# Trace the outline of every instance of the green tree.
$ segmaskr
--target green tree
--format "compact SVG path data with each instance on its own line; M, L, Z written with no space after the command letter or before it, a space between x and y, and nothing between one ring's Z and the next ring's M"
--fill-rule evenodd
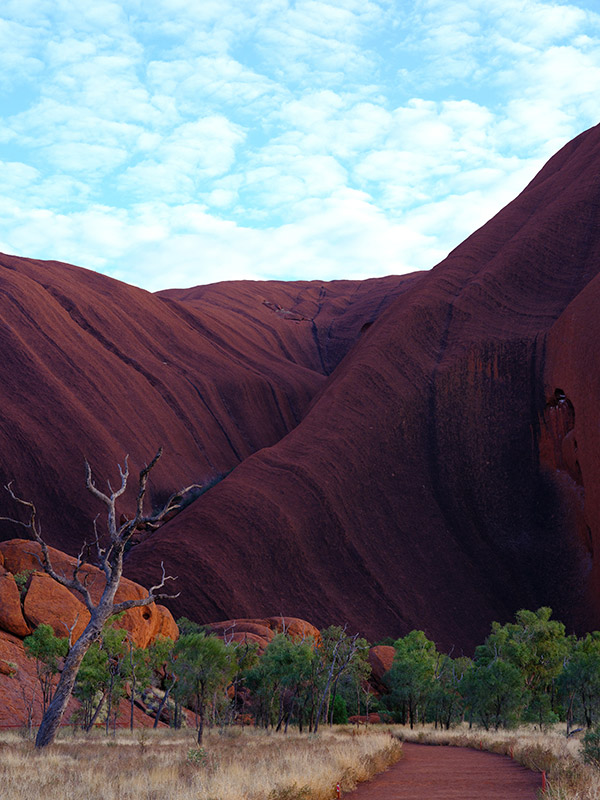
M109 679L108 658L106 651L101 649L99 641L90 646L83 659L74 685L73 696L80 702L82 710L81 723L84 730L89 731L98 718L106 698Z
M207 706L214 692L225 689L229 681L232 670L231 653L221 639L202 632L183 634L176 643L173 651L175 660L174 670L177 678L175 690L180 699L191 704L195 711L197 728L197 741L201 746Z
M526 690L522 674L515 665L496 657L489 659L481 655L478 659L477 655L471 668L465 674L463 691L466 703L472 715L488 730L493 727L497 730L500 726L509 727L517 722L526 696Z
M319 707L315 718L315 733L320 723L324 706L328 709L335 704L338 690L346 683L356 689L359 704L362 696L368 709L372 695L367 680L371 672L368 656L368 642L356 634L351 636L341 626L330 626L321 632L321 640L316 649L316 655L320 662L322 679ZM331 719L328 713L325 718Z
M311 636L304 640L296 640L284 633L277 633L270 642L258 662L248 673L247 682L253 693L258 718L267 729L272 723L279 731L284 723L286 732L294 713L302 714L306 699L305 692L311 675L314 658L314 642Z
M115 628L112 624L104 625L102 633L101 648L106 655L107 673L108 671L107 685L105 686L107 707L106 716L106 733L109 733L111 720L115 726L119 702L125 695L124 684L128 674L127 651L127 630Z
M50 625L41 623L31 635L26 637L23 642L26 654L30 658L35 659L36 673L41 688L42 696L43 713L45 713L54 688L54 680L60 671L61 661L67 654L68 648L68 638L58 638Z
M542 725L558 720L555 708L558 700L556 683L570 648L570 643L562 623L551 619L552 610L546 606L535 611L521 610L517 612L515 622L502 625L494 621L492 631L482 648L477 648L481 658L485 651L487 659L498 658L514 666L520 671L529 698L524 711L524 718Z
M461 716L463 707L465 675L471 667L472 663L470 659L463 657L453 659L448 655L439 652L434 673L434 684L431 694L429 703L431 714L437 729L438 725L449 729L452 722Z
M128 650L126 675L129 681L130 687L130 730L133 731L134 723L134 710L136 697L142 694L146 688L150 685L152 676L151 658L147 650L136 646L129 636L127 643Z
M411 729L420 717L425 722L425 710L432 696L435 685L434 679L439 656L434 642L428 639L423 631L414 630L394 643L395 654L392 666L386 677L392 693L391 701L400 711L403 722L408 719Z
M563 669L558 682L560 691L566 707L568 734L574 718L579 718L589 730L599 720L600 712L600 632L594 632L573 643L572 651Z
M151 669L158 677L163 693L163 695L157 707L153 727L157 728L162 713L167 704L176 683L177 679L175 668L174 648L175 642L171 639L167 637L158 637L150 646L148 650L149 661ZM172 724L177 720L171 720Z
M230 717L229 721L232 722L244 701L244 689L249 672L257 663L259 658L258 653L258 643L251 641L245 640L240 642L232 641L228 646L232 652L232 673L231 680L232 696L230 708Z
M5 487L16 505L27 513L27 521L5 517L0 518L25 528L39 546L41 567L56 582L79 594L90 614L90 619L80 637L68 650L57 687L42 719L36 739L36 748L42 748L53 742L72 693L78 671L89 647L101 638L103 626L114 615L131 608L149 605L164 595L159 592L173 576L167 576L162 564L162 578L158 584L150 588L146 597L116 602L115 597L122 578L124 556L136 533L154 529L169 515L181 508L185 495L199 487L192 485L170 496L163 507L146 514L144 509L147 486L150 474L162 455L162 446L149 464L139 472L135 511L131 518L124 517L117 511L117 502L125 494L129 477L128 457L126 455L124 467L119 464L120 487L114 491L108 482L109 494L102 492L95 483L90 465L85 461L86 488L107 510L107 536L103 542L95 525L93 546L85 542L69 576L61 570L57 572L54 568L48 546L42 537L35 504L21 498L14 492L11 482ZM95 602L90 592L88 580L83 576L84 566L92 554L105 579L100 598Z

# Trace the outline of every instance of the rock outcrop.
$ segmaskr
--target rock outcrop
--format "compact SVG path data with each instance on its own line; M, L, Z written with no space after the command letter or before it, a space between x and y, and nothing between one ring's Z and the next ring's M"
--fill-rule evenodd
M234 619L206 624L207 631L222 637L225 641L246 642L255 642L258 646L259 653L262 653L277 633L284 633L296 640L302 640L310 638L315 642L320 642L320 631L310 623L301 619L283 616L260 619Z
M56 636L65 638L71 635L73 642L81 635L89 618L89 612L78 595L54 581L40 569L40 548L34 541L18 539L0 542L0 606L0 727L26 725L27 707L31 704L34 722L39 722L41 710L34 663L26 656L22 640L41 623L51 625ZM139 647L146 647L160 636L177 639L178 628L170 612L161 605L152 604L143 608L129 609L116 624L129 632L132 641ZM93 566L86 566L83 571L87 585L94 600L100 596L104 582L104 575ZM53 548L48 548L54 568L68 577L72 574L75 559ZM146 589L124 578L117 593L117 601L147 596ZM138 712L137 724L147 724ZM68 713L78 706L73 700Z
M36 501L48 541L72 553L78 552L98 510L83 486L83 459L89 457L100 485L115 475L117 463L128 450L135 470L163 444L166 453L153 476L150 499L159 501L167 491L196 482L212 487L161 528L142 539L128 555L127 576L143 584L155 583L162 563L179 581L170 609L200 622L238 617L262 621L281 610L319 625L346 624L375 640L421 628L441 646L467 651L485 636L493 619L506 620L519 608L549 604L570 629L600 628L600 494L598 478L598 272L600 265L600 128L591 129L565 146L515 200L429 272L362 282L237 282L153 295L73 266L0 256L2 378L1 483L14 478L18 492ZM1 522L0 540L15 537L14 526ZM16 516L7 496L4 514ZM123 509L134 504L132 486Z
M244 281L154 295L93 272L62 263L37 261L0 254L0 396L2 403L0 486L12 481L19 495L35 502L48 542L75 555L85 538L91 538L93 520L102 509L85 489L84 459L89 460L99 487L118 479L117 465L129 453L132 476L163 446L165 454L151 476L150 499L156 501L189 484L213 485L258 449L275 444L298 423L329 374L371 321L413 280L409 276L353 281L284 283ZM300 313L301 320L288 319L270 309L269 303ZM0 541L18 535L14 525L0 521ZM135 508L135 489L133 484L123 499L124 512ZM1 505L2 515L18 515L7 494Z
M163 559L185 588L173 608L198 620L240 614L256 618L277 607L321 625L346 622L373 638L421 629L443 646L468 650L488 633L492 619L508 620L519 607L553 606L556 615L575 629L600 626L600 590L594 558L600 534L597 452L599 389L596 278L600 265L600 127L580 135L554 156L521 195L429 272L418 275L368 329L323 386L299 425L278 443L247 458L232 474L132 552L127 574L139 578L157 574L151 565ZM551 398L558 387L575 410L574 432L569 439L568 418L554 427L564 431L562 475L548 475L543 423L549 388Z
M383 645L377 645L370 648L368 657L371 668L371 673L370 682L376 690L381 693L385 693L389 691L389 687L384 683L384 676L391 668L394 660L395 650L393 646Z
M78 593L66 588L53 580L41 570L41 549L37 543L29 540L17 539L0 543L0 552L3 556L5 569L9 571L9 579L17 574L27 578L20 600L25 636L41 623L50 624L57 636L66 636L73 625L73 642L80 636L89 620L89 613ZM147 606L129 609L118 622L118 626L128 631L134 644L139 647L146 647L160 635L176 639L179 631L172 615L165 607L153 603ZM93 601L97 602L101 595L105 584L104 574L97 567L87 564L80 571L80 579L86 583ZM122 578L115 596L116 602L147 597L147 589L126 578ZM77 560L50 546L49 553L53 566L58 573L70 578ZM19 635L16 629L18 622L14 593L11 588L13 602L7 608L11 609L17 621L13 628L0 624L6 630Z

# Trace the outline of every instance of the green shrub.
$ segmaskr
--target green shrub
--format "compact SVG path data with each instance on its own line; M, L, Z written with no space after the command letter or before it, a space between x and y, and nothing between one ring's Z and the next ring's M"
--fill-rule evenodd
M596 725L595 727L587 731L583 739L583 755L585 763L589 764L600 769L600 725Z

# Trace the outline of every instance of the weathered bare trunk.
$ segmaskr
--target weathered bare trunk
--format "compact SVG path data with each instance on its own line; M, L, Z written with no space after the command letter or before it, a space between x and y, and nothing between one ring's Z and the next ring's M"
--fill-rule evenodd
M74 683L82 660L90 645L100 637L101 627L89 626L73 646L67 655L58 685L51 702L43 718L37 735L35 744L36 748L41 748L51 743L54 739L61 722L73 689Z
M115 603L115 597L122 575L124 550L136 531L158 525L167 516L181 507L180 500L192 486L172 495L161 509L146 516L143 509L148 479L151 471L163 453L161 446L152 460L139 474L137 504L134 518L117 523L116 502L125 492L129 475L128 456L123 467L119 465L121 484L114 492L109 484L110 494L103 493L95 485L89 463L85 461L86 473L86 488L107 508L107 523L110 545L105 548L101 543L98 531L94 523L94 541L98 565L105 575L106 583L99 602L94 603L86 581L80 579L82 567L88 562L89 548L85 541L73 568L72 577L56 572L52 564L48 546L42 537L34 503L21 498L12 490L12 482L5 487L12 498L19 506L27 509L28 521L6 517L0 519L25 527L41 549L41 557L36 556L45 572L59 584L81 595L92 617L81 637L69 650L58 685L53 698L44 714L36 740L36 748L45 747L53 741L67 706L82 660L90 645L100 637L102 627L109 617L135 607L149 605L159 597L156 593L173 576L167 576L161 563L162 579L157 585L150 588L147 597Z

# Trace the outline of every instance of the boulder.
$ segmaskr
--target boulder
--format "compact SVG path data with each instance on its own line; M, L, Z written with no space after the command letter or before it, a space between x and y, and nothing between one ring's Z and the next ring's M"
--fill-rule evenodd
M82 602L76 599L70 591L45 574L40 572L33 574L24 602L24 613L30 625L33 629L43 623L51 626L56 636L63 638L69 636L69 629L75 624L72 636L72 641L76 641L82 633L90 618L90 614Z
M369 681L379 693L390 691L383 681L383 677L391 668L395 653L394 646L380 645L370 648L368 657L372 672Z
M158 623L154 638L164 637L162 638L169 638L175 641L179 636L179 629L170 611L164 606L158 604L155 606L158 617Z
M294 639L301 639L311 637L316 641L320 641L320 632L314 625L302 619L295 617L288 617L278 616L267 618L266 621L270 627L279 633L284 631Z
M14 574L26 571L34 571L25 599L24 606L26 620L34 627L43 622L51 625L58 636L65 636L77 616L78 621L74 631L74 641L80 636L89 619L89 613L82 600L80 593L62 586L40 571L41 549L37 542L21 539L0 542L0 552L3 556L5 568ZM118 623L118 627L126 628L137 647L147 647L158 635L176 639L179 631L169 610L153 603L147 606L128 609ZM87 585L93 601L98 602L105 585L105 575L95 566L85 564L79 572L80 580ZM56 573L72 578L76 559L54 548L48 547L50 558ZM115 597L116 603L134 599L141 599L147 596L147 590L133 581L122 578Z
M0 628L6 631L22 638L30 634L31 630L23 616L19 589L12 574L3 571L0 575Z
M267 618L247 618L233 619L206 624L207 629L222 638L232 639L237 642L248 641L254 641L258 643L260 652L264 650L277 633L285 632L295 640L311 637L316 641L320 641L320 634L317 628L304 620L293 617L278 616Z

